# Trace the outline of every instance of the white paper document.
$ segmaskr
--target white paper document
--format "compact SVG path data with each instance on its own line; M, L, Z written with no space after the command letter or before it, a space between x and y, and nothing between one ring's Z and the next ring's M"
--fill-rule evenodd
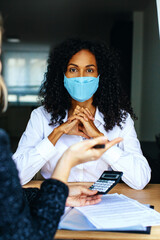
M160 213L142 204L135 200L129 198L121 194L109 194L102 197L102 201L98 204L89 206L81 207L75 207L85 216L86 216L89 221L98 229L110 229L127 227L139 225L145 226L149 226L160 225Z

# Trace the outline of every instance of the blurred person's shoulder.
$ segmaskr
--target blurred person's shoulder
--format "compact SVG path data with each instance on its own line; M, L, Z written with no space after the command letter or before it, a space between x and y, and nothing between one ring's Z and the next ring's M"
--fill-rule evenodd
M3 159L3 155L7 153L8 156L8 153L10 157L11 151L10 144L10 140L8 135L6 131L0 128L0 161L2 157Z
M10 141L9 142L9 137L6 131L0 128L0 146L5 145L9 145Z

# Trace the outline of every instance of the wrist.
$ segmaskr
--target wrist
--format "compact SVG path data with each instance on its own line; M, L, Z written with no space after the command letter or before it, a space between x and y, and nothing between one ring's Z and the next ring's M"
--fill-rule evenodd
M73 157L73 152L72 154L70 148L68 148L64 153L61 158L62 163L63 161L63 166L65 166L65 171L67 167L67 171L69 169L70 172L71 168L75 166L76 165L75 162L76 161Z
M54 135L61 135L61 137L64 133L63 129L61 125L60 125L53 130Z
M63 134L63 132L61 128L60 129L60 125L59 127L55 128L48 137L48 138L53 145L57 144L56 143Z
M66 158L62 156L57 163L53 173L52 174L51 178L54 178L61 181L65 183L67 183L67 182L70 172L71 167L70 166L68 163ZM65 171L62 171L62 169L65 169Z

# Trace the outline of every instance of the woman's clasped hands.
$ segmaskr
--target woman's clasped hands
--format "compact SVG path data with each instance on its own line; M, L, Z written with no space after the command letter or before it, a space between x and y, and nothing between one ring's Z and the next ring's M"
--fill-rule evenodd
M69 116L68 121L64 123L64 126L62 123L64 129L64 133L70 135L76 135L84 137L88 139L97 137L102 136L103 136L103 133L100 132L95 125L93 121L94 121L94 118L92 114L88 108L81 107L78 105L77 105L73 112L71 116Z

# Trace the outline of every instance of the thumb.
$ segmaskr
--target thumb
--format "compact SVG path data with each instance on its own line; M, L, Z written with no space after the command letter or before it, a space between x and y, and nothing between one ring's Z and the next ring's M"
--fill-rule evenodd
M87 188L82 186L81 189L81 193L88 195L95 195L97 192L97 190L91 190Z
M87 139L90 139L90 137L84 133L79 131L77 135L81 136Z

